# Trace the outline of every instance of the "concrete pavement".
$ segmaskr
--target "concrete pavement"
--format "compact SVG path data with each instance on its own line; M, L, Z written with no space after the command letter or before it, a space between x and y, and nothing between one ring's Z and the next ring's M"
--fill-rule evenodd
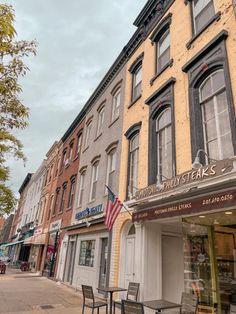
M80 292L76 292L72 289L62 284L59 284L46 278L37 276L33 273L23 272L19 270L7 269L6 275L0 275L0 313L3 314L32 314L30 313L39 314L43 313L54 314L54 313L61 314L78 314L82 313L82 296ZM90 314L92 310L86 309L85 313ZM101 309L99 313L104 314L106 311Z

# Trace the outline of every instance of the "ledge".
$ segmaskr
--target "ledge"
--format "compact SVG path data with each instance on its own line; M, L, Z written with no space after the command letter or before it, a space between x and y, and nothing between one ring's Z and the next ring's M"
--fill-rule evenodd
M164 90L166 90L168 87L176 82L176 78L174 77L170 77L164 84L159 87L160 88L156 90L149 98L145 100L145 104L150 105L156 98L160 96L160 94L162 94Z
M115 120L110 123L108 127L109 129L118 119L119 121L119 115Z
M134 105L142 96L142 94L141 94L133 100L132 101L128 106L128 109Z
M166 65L160 70L156 73L150 81L150 85L152 86L155 80L169 67L172 67L174 60L172 59L174 58L170 59Z
M102 135L102 133L100 133L94 140L94 142L98 140Z
M192 37L190 41L186 44L186 48L189 50L191 48L192 44L206 29L215 21L219 21L221 17L221 13L220 11L216 13L208 22L199 32Z

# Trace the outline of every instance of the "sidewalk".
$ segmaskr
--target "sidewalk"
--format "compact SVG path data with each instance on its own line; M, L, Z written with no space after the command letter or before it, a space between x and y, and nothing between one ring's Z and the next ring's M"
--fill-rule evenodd
M7 269L6 275L0 275L0 313L3 314L32 314L30 313L39 314L43 313L54 314L54 313L61 314L78 314L82 313L82 296L80 292L75 292L73 289L43 277L38 276L33 273L23 272L17 269ZM91 310L85 309L85 314L91 313ZM101 309L100 312L101 314L105 313L105 310Z

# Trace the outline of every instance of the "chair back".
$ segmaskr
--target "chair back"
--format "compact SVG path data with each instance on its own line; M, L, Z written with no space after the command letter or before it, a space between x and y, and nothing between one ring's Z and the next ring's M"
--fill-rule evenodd
M236 314L236 305L231 304L230 307L230 314Z
M129 282L127 294L127 300L130 300L137 301L139 289L139 285L140 285L139 283L131 282Z
M182 292L181 307L181 313L184 314L186 313L191 314L195 314L197 312L197 308L198 300L197 296L193 294L183 293Z
M124 314L144 314L144 307L142 303L137 302L129 300L122 300L121 313Z
M87 299L93 302L94 304L94 297L93 290L92 286L82 285L83 299L84 304L86 302L86 298Z

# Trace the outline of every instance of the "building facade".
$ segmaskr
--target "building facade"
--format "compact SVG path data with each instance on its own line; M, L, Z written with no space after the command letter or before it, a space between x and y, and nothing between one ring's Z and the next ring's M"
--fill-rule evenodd
M235 195L235 75L235 32L236 24L232 1L210 1L149 1L135 21L135 25L143 30L142 42L127 62L125 101L122 146L122 162L120 170L120 197L133 212L132 218L125 212L121 213L114 228L112 250L114 269L113 283L126 287L130 280L140 282L140 300L163 298L179 303L183 291L197 294L200 304L212 308L217 307L218 311L228 313L230 304L235 302L235 215L236 200Z

